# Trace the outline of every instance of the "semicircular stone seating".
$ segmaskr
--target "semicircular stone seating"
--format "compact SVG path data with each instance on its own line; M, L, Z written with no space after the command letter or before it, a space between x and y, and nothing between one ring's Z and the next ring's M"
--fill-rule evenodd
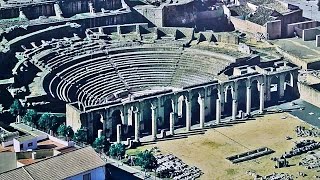
M79 101L85 106L93 106L105 103L110 96L118 92L126 91L133 92L142 91L152 87L180 87L207 82L214 79L218 72L230 64L230 61L190 50L183 50L181 46L177 46L158 44L138 45L127 47L121 47L111 46L104 40L75 40L69 39L54 40L50 43L46 43L41 46L26 50L25 55L33 63L48 70L46 78L45 88L51 96L66 102L72 102Z

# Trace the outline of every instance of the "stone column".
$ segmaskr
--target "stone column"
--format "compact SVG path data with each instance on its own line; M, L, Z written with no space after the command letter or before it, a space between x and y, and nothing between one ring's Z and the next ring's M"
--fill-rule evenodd
M201 129L204 128L205 118L205 99L200 97L198 98L198 102L200 106L200 127Z
M248 86L246 90L246 114L249 115L250 115L251 111L251 86Z
M170 125L169 130L171 135L174 135L174 127L175 117L175 113L171 112L170 115Z
M236 120L237 110L237 105L238 103L236 99L233 99L232 102L232 120Z
M278 86L279 94L279 98L281 101L284 97L284 93L285 89L284 91L285 81L285 76L284 75L280 75L279 80L279 88Z
M174 119L173 123L177 123L178 119L178 100L176 99L174 99L172 103L172 107L174 115L174 118L173 121Z
M216 99L216 124L219 124L221 121L221 100L220 99Z
M135 141L138 142L140 141L140 120L139 111L135 111L134 113L135 119Z
M264 101L265 97L264 94L265 86L263 82L260 86L260 108L259 109L260 113L263 113L264 109Z
M117 127L117 143L121 143L121 124L118 124Z
M156 106L152 106L151 108L152 122L152 140L156 140L157 138L157 123L156 108L157 110Z
M186 107L186 131L190 131L191 129L191 103L189 99L185 99Z
M103 135L103 130L99 129L98 132L98 138L102 137Z
M106 133L106 120L102 114L100 117L100 122L102 122L103 126L102 131L103 129L103 133L101 134L105 135ZM108 113L104 113L106 114L105 117L107 117Z
M128 111L128 125L131 126L133 125L133 112L131 108L129 108Z

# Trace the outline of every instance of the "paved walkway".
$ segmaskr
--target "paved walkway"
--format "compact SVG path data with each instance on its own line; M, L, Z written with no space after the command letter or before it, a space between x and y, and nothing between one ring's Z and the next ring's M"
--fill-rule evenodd
M13 128L18 130L27 134L30 134L34 136L43 136L47 135L47 134L41 131L34 128L32 128L29 126L22 123L11 123L10 126L13 127Z

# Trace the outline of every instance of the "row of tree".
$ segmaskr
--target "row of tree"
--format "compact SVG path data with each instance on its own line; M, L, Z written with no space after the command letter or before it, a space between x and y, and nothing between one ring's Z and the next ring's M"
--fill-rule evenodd
M43 113L38 119L38 114L36 110L32 109L26 109L20 104L19 100L15 100L11 106L10 109L10 113L14 116L18 116L22 117L22 122L34 128L36 128L44 131L48 133L51 131L59 136L65 137L70 139L74 139L77 141L82 142L86 142L87 140L85 131L81 128L75 134L71 126L66 126L65 124L65 120L49 113Z
M38 114L36 110L32 109L26 109L22 106L18 100L15 100L11 106L10 111L13 116L22 116L22 121L29 126L37 128L47 132L51 131L55 134L72 139L77 142L87 142L87 134L84 128L80 128L75 134L71 126L66 126L64 120L56 116L49 113L43 113L38 119ZM120 143L112 144L108 141L107 141L105 135L95 139L92 145L96 151L100 152L106 152L109 156L114 157L121 159L125 154L126 149L124 144ZM139 166L145 170L151 170L157 168L157 162L152 152L153 151L146 151L148 150L138 153L135 159L135 164Z

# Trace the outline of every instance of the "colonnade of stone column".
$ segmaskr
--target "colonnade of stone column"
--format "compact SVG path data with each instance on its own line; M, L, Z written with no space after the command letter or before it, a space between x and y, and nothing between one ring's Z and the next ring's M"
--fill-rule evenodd
M139 143L140 139L140 130L141 126L140 122L141 120L142 110L135 110L131 107L128 111L128 115L126 117L128 120L128 125L133 125L133 117L134 119L134 140ZM154 103L156 104L151 106L151 134L152 140L157 140L157 128L158 130L157 124L158 116L162 113L159 112L160 100L159 103ZM206 96L203 97L199 95L197 102L198 102L200 108L199 111L199 126L202 130L205 126L206 107L206 103L208 100ZM169 133L174 136L174 127L178 113L178 98L172 101L172 108L173 112L170 113L169 118ZM185 124L185 131L191 131L191 117L192 105L190 97L185 97L184 101L186 109L185 120L186 120ZM216 111L216 124L221 123L222 112L225 101L223 97L226 92L223 92L222 95L218 93L218 99L216 99L216 107L215 105ZM236 89L234 92L233 90L232 103L231 120L236 120L238 112L238 105L237 94ZM246 86L246 114L251 115L251 103L252 97L251 99L252 89L250 84ZM261 113L264 111L265 91L265 84L261 83L258 88L260 91L260 95L259 110ZM117 142L121 142L121 125L117 125ZM123 114L121 114L121 118L125 118Z

